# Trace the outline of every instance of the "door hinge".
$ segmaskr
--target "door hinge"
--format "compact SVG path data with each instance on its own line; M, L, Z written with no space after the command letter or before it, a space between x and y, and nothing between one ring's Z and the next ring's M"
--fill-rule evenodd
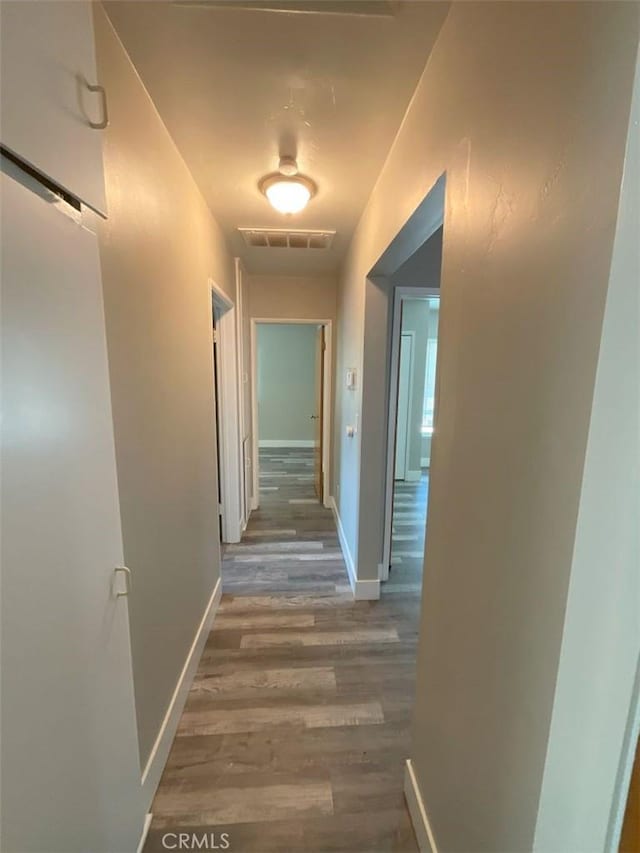
M216 329L214 327L213 332L213 340L214 344L218 342L218 333Z
M219 503L218 506L218 515L221 516L222 516L223 512L223 507L222 503Z

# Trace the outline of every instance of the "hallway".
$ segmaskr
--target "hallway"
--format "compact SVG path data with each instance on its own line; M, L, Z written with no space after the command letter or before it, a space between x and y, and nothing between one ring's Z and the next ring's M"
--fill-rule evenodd
M0 522L0 851L15 853L150 853L168 850L229 850L233 853L615 853L620 846L640 725L640 253L640 0L502 2L442 0L0 0L0 276L2 512Z
M261 508L253 513L241 544L227 547L223 564L223 599L195 678L153 807L153 820L145 851L159 851L166 832L228 833L230 849L240 851L417 851L402 792L404 761L409 753L409 724L414 691L416 634L419 603L414 593L399 590L377 602L353 602L332 515L313 498L312 456L308 450L280 449L261 451Z

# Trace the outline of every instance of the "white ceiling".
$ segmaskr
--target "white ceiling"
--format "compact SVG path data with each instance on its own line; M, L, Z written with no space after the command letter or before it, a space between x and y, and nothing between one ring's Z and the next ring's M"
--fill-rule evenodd
M105 8L213 212L228 237L232 251L242 257L250 271L270 273L324 273L337 268L390 147L448 9L446 2L373 2L369 0L327 0L326 6L314 1L307 9L327 9L322 14L260 10L180 0L173 2L106 2ZM300 171L317 181L318 193L303 213L287 218L272 210L256 186L263 175L276 169L280 153L297 156ZM274 227L336 230L337 235L330 250L247 248L236 228ZM355 14L333 14L345 10Z

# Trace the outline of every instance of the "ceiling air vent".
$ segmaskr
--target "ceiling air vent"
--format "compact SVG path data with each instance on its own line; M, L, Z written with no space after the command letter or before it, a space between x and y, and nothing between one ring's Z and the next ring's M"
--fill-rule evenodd
M251 248L310 249L330 249L335 235L336 231L308 230L286 230L258 228L254 229L246 228L238 228L246 245Z

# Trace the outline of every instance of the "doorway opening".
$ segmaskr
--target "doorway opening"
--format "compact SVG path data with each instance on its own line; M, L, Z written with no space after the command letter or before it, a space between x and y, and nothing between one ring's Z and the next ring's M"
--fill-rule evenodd
M331 322L327 320L293 320L251 319L252 354L253 426L254 489L254 509L263 500L285 506L306 503L319 503L328 507L329 491L329 435L331 396Z
M385 523L382 566L386 569L382 578L396 585L419 590L422 583L432 438L434 425L436 393L435 389L440 296L437 288L395 287L392 324L386 491L385 498Z
M391 508L388 500L390 484L393 480L395 461L388 448L395 448L395 417L390 417L390 398L393 390L391 360L394 298L398 287L412 288L415 296L418 288L435 289L438 296L440 289L444 240L444 218L446 175L442 174L385 249L368 273L365 281L364 318L364 338L360 408L356 413L360 439L357 532L357 564L355 568L358 597L379 598L389 578L389 560L385 554L385 531L388 527ZM437 482L437 422L432 437L433 450L429 466L430 486ZM394 429L393 440L389 440L390 420Z

